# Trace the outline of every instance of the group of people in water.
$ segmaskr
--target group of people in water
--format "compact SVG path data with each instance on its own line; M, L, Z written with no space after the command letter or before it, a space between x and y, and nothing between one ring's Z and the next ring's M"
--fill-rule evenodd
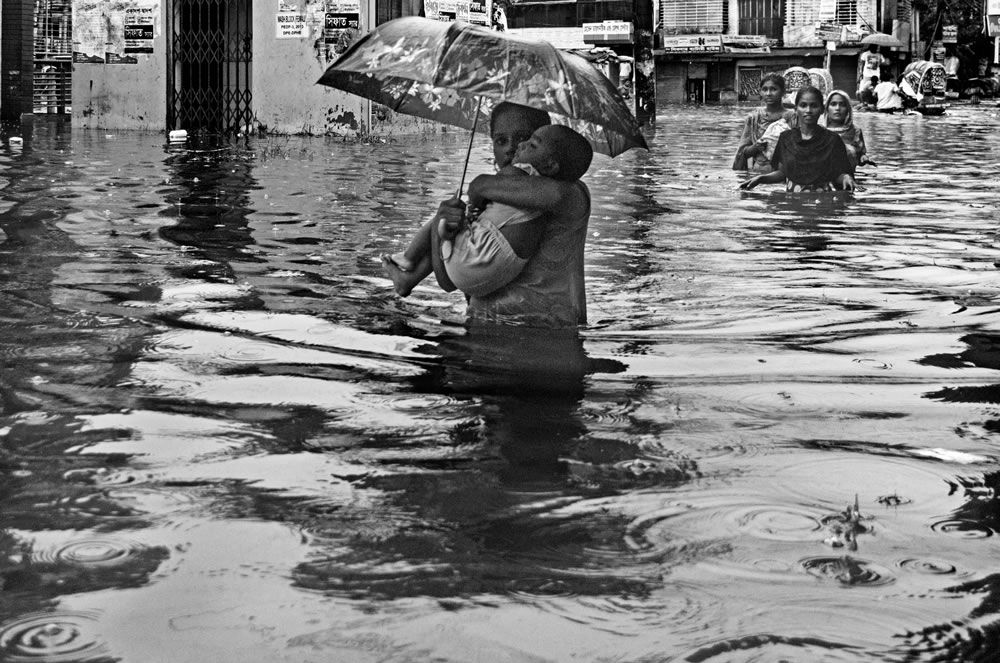
M477 176L467 189L468 204L457 197L441 202L432 218L419 228L404 251L382 257L383 269L399 295L405 297L423 280L432 275L445 291L461 290L466 296L469 322L539 328L574 330L587 322L584 276L584 251L591 208L590 191L580 179L590 167L594 150L584 137L568 127L552 124L547 112L503 101L493 111L489 124L497 174ZM747 116L733 168L755 173L740 186L749 190L763 183L784 183L789 191L854 190L856 167L869 162L862 129L855 127L849 94L836 89L825 97L816 86L798 89L792 110L784 108L785 78L776 72L763 77L760 90L764 105Z
M756 173L740 185L743 189L751 189L762 183L784 183L787 191L800 192L844 190L851 191L855 188L855 171L858 166L870 163L862 130L854 125L851 98L844 90L834 90L825 96L817 87L807 86L796 91L793 109L786 109L783 102L786 84L783 75L772 73L763 77L760 90L763 106L747 115L733 166L734 170L747 170Z

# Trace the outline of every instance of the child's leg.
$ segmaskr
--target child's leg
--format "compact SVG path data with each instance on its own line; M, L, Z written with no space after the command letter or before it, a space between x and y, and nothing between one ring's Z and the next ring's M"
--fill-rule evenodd
M431 229L436 217L425 222L414 235L406 249L400 253L393 254L389 257L396 265L400 269L404 271L410 271L420 262L423 257L429 255L431 244Z
M410 270L402 270L397 263L395 257L387 255L382 256L383 270L392 281L396 291L400 296L405 297L411 293L414 287L418 284L432 272L431 256L428 252L412 265Z

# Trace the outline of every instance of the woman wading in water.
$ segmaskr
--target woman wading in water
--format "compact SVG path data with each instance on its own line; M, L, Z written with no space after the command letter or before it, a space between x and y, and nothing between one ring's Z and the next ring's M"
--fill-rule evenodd
M855 190L854 168L850 161L844 143L839 136L820 125L819 121L825 110L822 94L817 88L811 86L800 89L795 100L796 126L781 134L775 147L771 161L774 171L752 177L741 184L740 188L751 189L762 183L775 183L786 182L786 190L794 192L809 191Z

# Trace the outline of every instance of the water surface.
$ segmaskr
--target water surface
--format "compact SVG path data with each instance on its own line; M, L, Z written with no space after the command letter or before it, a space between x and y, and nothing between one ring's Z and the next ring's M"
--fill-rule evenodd
M1000 443L999 119L995 107L955 106L943 117L859 115L873 160L854 195L788 195L774 187L742 192L730 164L745 108L662 107L651 152L597 159L586 179L595 197L586 262L591 323L578 341L547 334L465 333L463 299L426 283L404 301L380 274L379 255L399 250L434 203L455 191L466 146L463 132L356 144L320 138L265 138L209 150L164 145L162 135L67 131L40 123L21 149L0 149L0 657L12 661L152 661L312 661L885 661L995 661L1000 655L997 486ZM472 173L490 172L488 144L480 139L472 153Z

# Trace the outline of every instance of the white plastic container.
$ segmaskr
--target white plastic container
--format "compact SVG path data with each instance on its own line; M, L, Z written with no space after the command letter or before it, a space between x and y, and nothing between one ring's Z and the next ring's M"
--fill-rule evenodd
M182 130L173 130L169 132L168 141L172 143L186 142L188 135L186 130L180 129Z
M8 139L8 144L12 147L19 147L23 146L23 139L17 136L13 136Z

